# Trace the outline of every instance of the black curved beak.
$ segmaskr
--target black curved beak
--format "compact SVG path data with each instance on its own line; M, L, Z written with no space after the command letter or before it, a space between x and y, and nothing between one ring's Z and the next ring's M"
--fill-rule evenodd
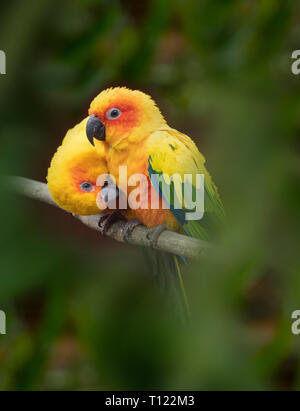
M88 139L93 146L94 144L94 138L95 138L101 141L105 141L105 135L106 135L105 131L105 127L103 123L101 121L96 115L92 114L89 118L86 127L86 134Z

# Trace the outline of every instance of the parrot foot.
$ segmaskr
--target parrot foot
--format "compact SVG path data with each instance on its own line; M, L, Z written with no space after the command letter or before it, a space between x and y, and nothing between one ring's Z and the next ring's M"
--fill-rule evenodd
M126 220L127 221L123 214L118 210L116 210L110 213L100 215L100 218L98 224L100 231L102 235L106 235L108 230L110 229L112 225L118 221L122 220Z
M135 227L139 226L137 225L142 225L142 223L137 219L133 219L129 221L128 220L123 229L122 235L124 242L128 243L129 241L130 236L132 233Z
M150 243L150 247L154 249L157 244L158 239L162 232L168 229L167 225L166 224L162 224L155 227L149 229L146 236Z

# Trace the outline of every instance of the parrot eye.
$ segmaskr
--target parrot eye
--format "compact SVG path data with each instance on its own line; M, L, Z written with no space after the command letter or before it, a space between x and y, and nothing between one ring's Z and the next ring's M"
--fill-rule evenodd
M92 192L94 190L94 186L90 183L88 182L84 182L80 184L80 190L84 192Z
M122 113L120 109L116 108L111 108L106 114L107 119L112 120L118 118Z

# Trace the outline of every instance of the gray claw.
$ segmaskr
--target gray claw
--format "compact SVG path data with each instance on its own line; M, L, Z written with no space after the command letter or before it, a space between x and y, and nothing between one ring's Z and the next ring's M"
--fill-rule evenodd
M129 243L129 240L132 233L135 227L139 226L137 225L142 225L142 223L137 219L132 219L134 220L127 221L123 229L122 236L124 242Z
M122 220L126 220L122 213L118 210L116 210L108 214L106 214L102 213L99 220L98 225L100 229L100 231L102 235L106 235L108 230L110 229L112 225L118 221Z
M162 224L155 227L149 229L146 236L150 243L150 247L154 249L157 244L158 239L162 232L168 229L167 225L166 224Z

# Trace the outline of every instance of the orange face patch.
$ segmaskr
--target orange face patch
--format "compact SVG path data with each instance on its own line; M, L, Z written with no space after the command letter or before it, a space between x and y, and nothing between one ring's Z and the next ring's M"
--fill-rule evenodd
M97 194L100 188L96 186L96 182L95 179L93 179L87 178L87 173L85 169L79 167L75 167L70 170L71 177L74 184L74 186L78 192L85 194L89 192L85 192L80 189L80 185L84 182L86 182L90 183L94 186L94 190L89 193Z
M89 115L93 114L100 118L103 124L106 126L107 130L116 130L120 133L125 133L130 131L134 127L138 125L139 121L141 115L140 110L129 98L126 99L113 101L102 110L97 110L97 108L90 108ZM108 119L107 114L112 108L116 108L120 110L121 114L118 118L114 119Z

